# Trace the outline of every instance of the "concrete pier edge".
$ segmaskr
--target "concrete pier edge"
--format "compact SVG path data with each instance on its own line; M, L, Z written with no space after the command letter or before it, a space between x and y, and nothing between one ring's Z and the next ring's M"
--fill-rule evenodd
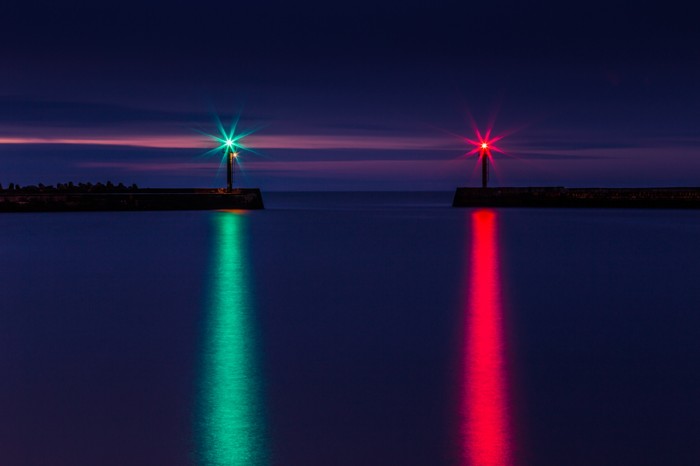
M129 211L152 210L205 210L238 209L244 210L265 209L260 188L238 188L229 193L222 189L190 188L176 189L145 188L126 192L56 192L46 193L6 192L0 193L0 212L50 212L73 211Z
M700 188L686 187L640 188L576 188L554 187L523 187L477 188L458 187L455 192L452 207L536 207L599 208L681 208L696 209L700 208Z

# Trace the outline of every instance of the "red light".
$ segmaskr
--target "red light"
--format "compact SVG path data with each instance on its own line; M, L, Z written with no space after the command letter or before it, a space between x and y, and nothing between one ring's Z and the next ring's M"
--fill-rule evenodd
M462 385L463 389L462 404L463 423L462 428L464 453L463 464L484 466L491 465L509 466L513 464L509 426L505 348L502 332L501 285L500 281L496 223L496 212L488 210L480 210L473 213L471 220L471 230L473 234L471 253L469 260L471 267L465 335L466 339Z
M476 138L472 139L472 138L463 137L463 140L474 147L466 153L467 156L478 154L481 156L485 154L491 158L493 152L504 154L506 153L496 144L503 138L503 135L497 136L491 136L491 132L490 128L483 136L479 130L475 128Z

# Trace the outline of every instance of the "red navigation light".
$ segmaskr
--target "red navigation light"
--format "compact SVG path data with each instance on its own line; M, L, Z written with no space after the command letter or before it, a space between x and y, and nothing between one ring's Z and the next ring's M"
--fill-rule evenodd
M501 135L492 136L492 129L488 128L484 134L474 125L475 138L471 138L460 136L462 140L473 147L463 155L467 156L478 155L478 163L481 167L482 188L487 188L489 176L489 165L494 165L494 153L507 154L498 146L500 140L505 136Z
M473 139L464 137L463 140L474 147L466 153L467 156L477 154L481 155L486 154L490 157L492 156L492 152L504 153L496 144L504 137L502 136L491 137L490 130L486 135L482 135L477 129L476 138Z

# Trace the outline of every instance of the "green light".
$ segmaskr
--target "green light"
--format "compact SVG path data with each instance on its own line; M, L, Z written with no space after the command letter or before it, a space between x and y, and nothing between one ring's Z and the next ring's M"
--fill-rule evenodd
M255 342L252 320L253 307L249 291L248 278L250 271L244 251L244 216L233 212L221 212L216 214L216 246L211 277L212 288L209 304L208 324L206 328L199 419L199 465L260 465L267 464L264 414L260 396L259 378L256 367Z
M239 112L234 118L229 130L226 130L219 116L214 114L218 134L214 134L198 129L196 131L210 138L216 146L202 154L201 157L220 156L219 172L227 164L227 160L230 153L234 151L234 157L241 155L241 151L245 151L257 155L263 155L246 144L244 140L248 136L258 131L261 127L253 128L241 131L238 126L241 116Z

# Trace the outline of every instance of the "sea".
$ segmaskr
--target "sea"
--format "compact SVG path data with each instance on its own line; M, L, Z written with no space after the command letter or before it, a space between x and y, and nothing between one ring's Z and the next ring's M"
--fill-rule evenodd
M452 193L264 193L265 211L22 213L0 214L0 465L238 465L341 466L524 465L543 466L606 465L698 465L700 456L700 210L451 208Z

